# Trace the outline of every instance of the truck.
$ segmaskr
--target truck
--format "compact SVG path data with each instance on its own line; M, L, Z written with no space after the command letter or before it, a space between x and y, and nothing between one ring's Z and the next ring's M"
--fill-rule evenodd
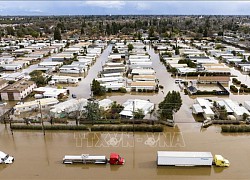
M10 156L10 155L5 153L1 151L0 152L0 164L12 164L14 161L14 157Z
M215 155L214 158L211 152L194 152L174 151L157 151L157 165L160 166L165 166L163 165L170 166L212 166L213 164L217 165L215 166L228 167L230 164L228 160L224 158L220 155Z
M102 155L92 155L86 154L78 155L66 155L63 159L63 163L66 164L80 163L85 164L106 164L108 163L112 165L123 165L125 163L125 159L121 157L120 156L119 154L115 153L111 153L110 155L110 159L107 159L107 157Z

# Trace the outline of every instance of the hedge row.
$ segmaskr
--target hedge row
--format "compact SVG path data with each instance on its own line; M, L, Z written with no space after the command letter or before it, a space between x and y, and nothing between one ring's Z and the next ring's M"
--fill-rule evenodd
M207 90L203 91L198 90L195 94L194 92L194 95L217 95L217 91L216 90L210 91L205 91Z
M46 130L88 130L88 128L86 126L82 125L77 126L73 125L45 125L44 128ZM40 125L11 125L11 128L14 130L42 130L42 126Z
M113 119L109 121L103 121L105 120L101 121L95 121L94 124L120 124L121 123L120 120L115 120ZM80 124L92 124L93 122L92 121L88 121L84 120L85 121L80 121Z
M120 131L131 132L135 131L140 132L163 132L163 126L134 126L134 129L133 126L127 126L129 125L124 126L120 125L121 126L95 126L91 127L91 131Z
M223 126L221 127L221 131L227 133L235 133L246 132L250 132L250 126L246 125L237 125L239 126L235 125L230 125L232 126Z

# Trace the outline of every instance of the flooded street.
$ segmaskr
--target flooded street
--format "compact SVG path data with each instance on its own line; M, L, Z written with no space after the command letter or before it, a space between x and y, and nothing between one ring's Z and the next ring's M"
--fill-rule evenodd
M44 138L42 132L29 132L15 131L13 137L8 129L1 125L0 135L1 137L0 145L2 150L9 153L15 157L15 162L11 165L0 165L0 178L3 179L164 179L168 178L175 179L246 179L250 176L248 169L250 165L250 160L248 154L250 147L249 141L250 135L235 135L228 134L224 135L219 132L220 127L211 127L203 132L198 126L191 124L181 124L181 133L176 129L166 128L165 133L135 133L135 136L131 133L117 133L112 132L109 134L106 132L101 133L79 132L47 132ZM199 151L210 151L214 154L221 154L229 159L231 164L230 168L212 167L157 167L156 162L156 152L159 150ZM104 155L108 156L112 152L116 152L125 158L126 162L123 166L97 165L66 165L62 164L62 158L66 155L79 155L83 154ZM111 138L119 140L119 144L109 144Z

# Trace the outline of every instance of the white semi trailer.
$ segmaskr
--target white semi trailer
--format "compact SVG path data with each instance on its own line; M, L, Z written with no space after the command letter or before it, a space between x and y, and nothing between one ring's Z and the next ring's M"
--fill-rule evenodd
M215 155L214 158L211 152L193 152L173 151L158 151L157 154L157 165L162 166L160 165L177 166L209 166L213 165L213 163L217 166L228 167L230 164L228 160L224 158L220 155Z
M161 165L178 166L191 166L204 165L211 166L213 161L213 157L211 153L209 152L190 152L172 151L158 151L157 154L157 165Z

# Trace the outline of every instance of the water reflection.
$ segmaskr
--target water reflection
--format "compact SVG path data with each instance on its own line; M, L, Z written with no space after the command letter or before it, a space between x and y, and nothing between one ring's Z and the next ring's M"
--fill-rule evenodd
M157 174L158 175L177 175L178 173L178 176L193 176L191 177L200 176L209 176L211 175L211 171L212 167L207 166L209 167L204 166L204 167L199 166L191 167L183 167L165 166L159 166L156 168Z
M0 172L4 171L8 166L9 166L11 165L1 164L0 165Z

